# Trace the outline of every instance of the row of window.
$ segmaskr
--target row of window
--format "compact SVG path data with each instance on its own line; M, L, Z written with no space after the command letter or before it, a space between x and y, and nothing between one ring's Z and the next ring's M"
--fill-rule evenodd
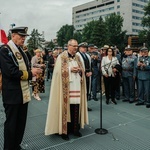
M96 16L98 17L87 18L89 19L84 19L76 21L76 23L88 22L94 20L98 20L100 16ZM132 22L133 27L134 26L138 26L141 27L142 26L141 23ZM108 16L108 14L106 15L101 16L102 18L106 18L104 17ZM80 26L80 25L79 24L79 26Z
M144 15L144 12L139 10L132 9L132 12Z
M133 6L141 8L144 8L144 5L139 4L135 3L132 3Z
M86 19L76 20L76 23L89 22L93 20L98 20L100 18L99 14L98 16L92 17ZM102 18L104 18L109 15L111 14L104 14L106 15L101 15Z
M133 18L131 19L142 20L142 17L134 16L131 17Z
M109 14L100 15L93 17L86 18L78 20L76 20L76 23L87 22L94 20L98 20L100 16L103 18L104 18L112 13L107 13ZM132 16L132 19L138 20L142 20L142 17L136 16ZM135 23L133 22L132 24L136 26L141 26L141 24ZM120 12L117 12L117 14L120 14Z
M79 13L93 9L94 9L105 6L109 5L114 4L114 1L112 1L110 2L101 4L96 6L91 6L93 7L86 8L82 10L76 11L76 14ZM143 5L138 4L134 3L133 2L133 6L139 7L143 8ZM148 0L137 0L145 3L148 3ZM117 0L117 2L120 2L120 0ZM119 7L118 5L117 8Z
M138 0L138 1L146 3L149 1L147 0ZM117 2L120 2L120 0L117 0Z
M98 18L99 19L99 15L95 17L85 18L84 19L78 19L78 20L76 20L76 23L79 23L79 22L89 21L89 20L96 19ZM142 20L142 17L139 17L139 16L132 16L132 19L136 19L136 20ZM76 18L80 18L83 17L84 15L79 15L79 16L76 16ZM109 14L101 15L103 17L109 15L110 13ZM139 13L137 10L133 10L133 12L137 13L138 12ZM120 15L120 12L118 11L117 14ZM140 14L143 14L140 12ZM85 15L87 15L85 14ZM90 13L89 13L90 14Z
M75 25L75 28L83 28L84 27L83 23L82 25Z
M114 7L109 7L111 8L108 8L100 10L95 11L88 13L80 15L77 15L76 18L79 18L91 15L99 13L106 12L114 10Z
M132 29L132 32L136 32L137 33L141 31L142 30L136 29Z
M86 25L84 24L80 25L76 25L75 28L82 28ZM141 31L142 30L136 29L132 29L132 32L136 32L137 33Z
M76 23L89 22L90 21L99 19L99 15L98 17L93 17L85 19L77 20Z
M140 26L141 27L142 26L141 23L132 22L132 25L135 26Z
M147 0L138 0L138 1L147 3L149 1Z
M89 10L94 9L105 6L109 5L114 4L114 1L106 3L105 3L95 6L91 6L93 7L86 8L82 10L76 11L76 15L78 13L84 12Z

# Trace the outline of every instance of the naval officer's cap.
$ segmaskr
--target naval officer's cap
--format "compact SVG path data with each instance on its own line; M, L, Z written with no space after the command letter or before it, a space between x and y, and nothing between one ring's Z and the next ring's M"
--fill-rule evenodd
M94 47L96 45L92 44L89 44L88 47Z
M10 28L11 33L16 33L22 36L30 36L27 34L28 28L29 27L16 27L11 29Z
M83 42L79 44L78 47L88 47L88 44L85 42Z

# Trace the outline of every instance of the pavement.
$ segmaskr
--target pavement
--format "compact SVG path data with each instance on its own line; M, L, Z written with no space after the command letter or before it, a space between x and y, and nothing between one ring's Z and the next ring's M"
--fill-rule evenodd
M100 111L101 105L100 97L100 93L97 94L99 101L92 100L88 102L88 106L94 110L89 113L89 125L86 125L85 128L80 130L83 136L79 138L72 135L69 136L71 140L67 141L63 140L60 136L56 135L45 136L44 134L45 124L46 120L50 89L50 81L45 81L46 93L40 94L42 99L41 101L38 101L33 98L29 104L27 124L23 140L22 146L28 150L150 150L150 110L144 106L135 106L135 103L130 104L127 102L122 102L122 100L118 100L116 106L112 103L106 106L105 100L105 96L102 96L102 112ZM5 116L4 111L2 104L2 100L0 100L0 150L4 149L3 148L3 124L5 120ZM103 134L104 129L109 132L107 134Z

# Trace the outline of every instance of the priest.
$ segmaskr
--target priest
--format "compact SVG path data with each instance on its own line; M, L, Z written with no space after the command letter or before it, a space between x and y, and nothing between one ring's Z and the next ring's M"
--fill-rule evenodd
M88 124L87 102L86 92L86 88L85 75L83 67L79 57L76 54L78 47L78 43L76 40L72 39L68 41L68 50L63 52L58 56L54 69L51 86L49 102L47 114L47 117L45 131L45 135L57 134L61 135L62 139L67 140L69 140L69 135L70 133L74 134L74 136L80 137L83 135L79 132L80 128L84 128L84 124Z

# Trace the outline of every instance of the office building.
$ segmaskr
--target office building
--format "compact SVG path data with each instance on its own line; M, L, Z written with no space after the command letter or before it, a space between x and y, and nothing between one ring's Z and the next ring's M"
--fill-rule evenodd
M144 6L148 4L148 0L96 0L74 7L73 6L72 19L72 23L77 31L82 31L82 30L87 23L93 20L98 20L100 16L104 19L107 16L113 13L120 14L124 19L123 26L123 30L126 30L128 35L137 35L139 31L143 29L142 25L141 24L142 17L144 16L144 9L143 11Z

